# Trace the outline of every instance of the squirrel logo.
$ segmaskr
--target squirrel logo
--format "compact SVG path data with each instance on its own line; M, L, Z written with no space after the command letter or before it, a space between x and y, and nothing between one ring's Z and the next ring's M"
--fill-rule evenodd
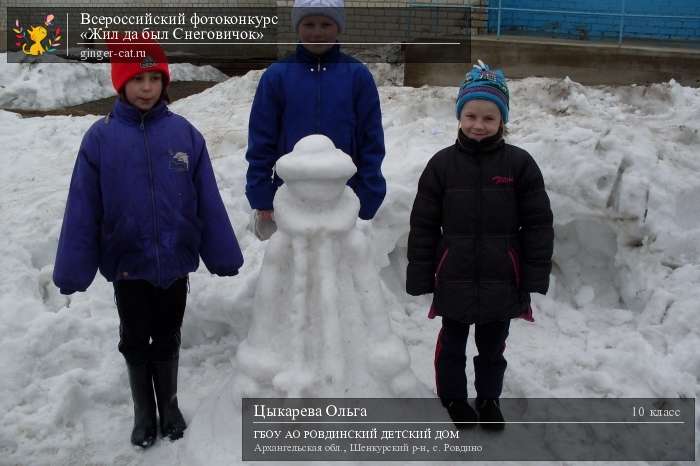
M33 43L27 52L27 44L25 43L22 48L23 52L28 55L42 55L46 51L41 43L48 35L48 31L42 26L34 26L27 30L27 31L31 40Z
M13 28L16 40L15 45L22 50L25 55L38 56L56 51L56 47L60 46L61 34L61 28L57 25L53 32L53 37L49 37L49 29L52 25L55 18L53 14L49 14L45 19L43 25L31 26L27 29L23 28L18 19L15 22L15 28ZM48 38L48 46L44 46L44 42Z

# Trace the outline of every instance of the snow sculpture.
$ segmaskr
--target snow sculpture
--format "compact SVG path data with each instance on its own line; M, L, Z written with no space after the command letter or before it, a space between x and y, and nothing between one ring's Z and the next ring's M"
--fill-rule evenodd
M354 193L345 183L356 171L354 163L325 136L311 135L299 141L292 152L277 161L277 172L286 181L276 194L274 205L278 229L268 241L255 295L252 320L248 336L240 345L233 363L233 375L225 386L202 403L188 428L183 452L184 464L213 466L233 464L241 458L241 397L365 398L370 397L433 397L431 390L419 381L410 368L409 354L402 340L392 332L389 316L393 303L383 291L379 271L372 258L369 241L355 225L360 205Z
M378 270L374 266L367 237L355 226L360 205L356 195L345 183L357 170L350 157L334 147L332 140L320 135L311 135L298 142L291 153L284 156L277 162L277 173L286 182L278 191L274 200L275 216L278 228L267 246L254 301L254 315L248 338L240 345L237 357L241 372L254 381L253 386L267 392L270 388L276 396L300 397L369 396L418 396L418 383L410 368L408 352L401 339L392 332Z

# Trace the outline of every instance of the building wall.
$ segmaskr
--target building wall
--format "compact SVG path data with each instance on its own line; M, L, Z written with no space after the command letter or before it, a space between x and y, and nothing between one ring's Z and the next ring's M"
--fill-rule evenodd
M513 11L500 11L501 34L526 34L542 36L585 40L618 39L621 20L617 14L622 11L623 1L626 14L684 16L684 18L624 17L623 39L648 39L690 41L700 41L700 0L466 0L345 0L346 7L404 7L418 4L422 5L461 6L471 7L469 27L465 25L465 11L458 8L438 20L453 23L451 32L455 35L478 35L496 32L499 14L495 8L500 4L504 8L521 8L587 12L609 13L613 16ZM270 7L281 6L288 7L294 5L292 0L142 0L138 2L129 2L130 7L224 7L247 6ZM64 7L113 7L113 0L97 0L87 1L65 0L4 0L6 7L32 7L49 6L53 8ZM374 35L378 38L396 36L389 25L379 17L369 15L358 24L366 24L363 33ZM7 20L5 8L0 8L0 50L7 51ZM427 20L424 26L427 31L436 23ZM285 40L295 35L287 30L286 36L278 39ZM279 28L280 33L285 33L285 29ZM479 8L489 6L494 9Z
M360 10L366 8L404 8L418 3L424 5L432 3L438 6L486 6L490 0L423 0L419 1L409 0L390 1L382 0L346 0L345 5L354 12L353 29L358 34L387 39L397 38L396 25L382 17ZM444 9L438 18L426 20L421 25L428 33L437 20L442 28L449 23L453 35L473 35L486 33L488 26L488 14L486 10L476 9L471 10L470 22L466 23L468 9L456 8L448 12ZM294 0L191 0L187 1L177 0L143 0L139 2L128 2L129 7L234 7L238 6L277 7L292 7ZM34 7L48 6L52 8L69 7L113 7L113 0L94 0L90 1L56 0L49 2L45 0L6 0L7 7ZM6 37L7 18L6 11L3 7L0 11L0 50L7 50ZM277 29L282 35L276 39L279 41L296 41L295 34L283 25ZM280 18L285 22L290 18ZM353 38L343 37L347 41Z
M275 0L160 0L143 0L136 2L127 2L117 3L113 0L93 0L89 1L71 0L3 0L3 6L0 10L0 51L7 51L7 11L5 7L47 7L47 13L51 13L51 8L84 7L96 8L105 7L107 12L121 12L124 8L115 8L115 5L121 5L125 7L141 8L186 7L194 8L199 7L211 7L261 6L272 7L276 4ZM15 18L10 18L11 22Z

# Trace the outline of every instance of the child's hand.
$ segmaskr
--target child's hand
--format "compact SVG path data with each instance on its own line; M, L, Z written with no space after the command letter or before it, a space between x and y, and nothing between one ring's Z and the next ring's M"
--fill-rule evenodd
M274 210L255 210L254 227L254 232L257 238L264 241L270 238L277 229L274 219Z
M258 210L257 213L261 220L268 221L274 221L274 211L272 210Z

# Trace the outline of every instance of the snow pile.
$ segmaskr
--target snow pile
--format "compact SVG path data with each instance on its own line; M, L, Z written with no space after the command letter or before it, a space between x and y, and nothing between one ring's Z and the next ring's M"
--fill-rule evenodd
M0 53L0 108L46 110L76 105L113 96L115 92L111 80L109 63L90 63L69 61L54 57L57 62L45 63L7 63L7 53ZM170 64L171 81L223 81L228 77L210 65L201 67L189 64Z
M512 105L508 141L529 150L542 169L555 213L556 240L552 286L548 296L534 295L535 323L513 321L507 351L504 397L697 397L700 392L700 320L696 315L700 295L700 187L697 149L700 142L700 91L673 82L644 86L586 88L569 80L530 78L511 82ZM121 355L117 352L118 320L111 287L99 276L88 292L65 298L49 282L71 172L81 138L95 116L26 118L0 110L0 134L5 163L0 174L0 335L0 454L8 464L188 464L182 449L202 451L212 448L211 439L195 434L176 444L160 442L144 454L134 452L127 443L132 421L128 385ZM247 261L237 278L212 278L204 269L193 274L183 330L179 399L188 421L211 405L199 406L214 393L224 403L236 403L229 378L236 373L236 355L255 318L255 289L267 276L262 270L266 246L245 229L251 213L244 195L248 116L260 72L252 72L175 103L171 108L194 123L206 138L224 200ZM380 92L387 149L384 172L390 188L386 200L373 222L358 221L357 227L370 241L388 305L391 328L407 346L413 372L426 386L433 387L432 359L439 322L426 320L429 297L411 298L404 293L405 245L409 215L419 175L431 155L455 140L454 98L458 89L381 87ZM70 73L72 66L63 66L51 77L79 88L85 84ZM211 412L211 428L240 422L221 413ZM47 100L67 99L58 86ZM468 381L473 381L473 368L468 364ZM468 356L476 351L470 338ZM32 74L28 81L44 82ZM306 256L311 262L318 248Z
M45 57L41 63L7 63L7 53L0 53L0 108L6 109L41 110L48 110L77 105L113 96L115 94L111 79L109 63L91 63L67 60L51 55L52 61L47 63ZM197 66L187 63L169 64L172 81L205 81L222 82L229 77L211 65ZM368 65L378 85L399 85L403 83L403 66L384 63L372 63Z

